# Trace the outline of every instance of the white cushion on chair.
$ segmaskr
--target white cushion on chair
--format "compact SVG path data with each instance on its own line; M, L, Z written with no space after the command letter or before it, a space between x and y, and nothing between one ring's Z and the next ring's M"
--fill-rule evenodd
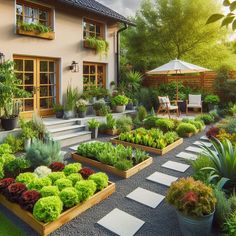
M201 108L203 106L196 104L187 104L187 107L192 108Z
M202 106L201 103L201 95L193 95L189 94L189 101L188 108L190 104L191 107L201 107Z

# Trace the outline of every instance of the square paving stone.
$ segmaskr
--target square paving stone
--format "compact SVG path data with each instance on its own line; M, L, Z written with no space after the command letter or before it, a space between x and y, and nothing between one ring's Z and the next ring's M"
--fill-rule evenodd
M175 156L178 158L182 158L188 160L193 160L193 161L197 159L197 155L190 153L185 152L181 152Z
M113 210L100 220L97 223L102 226L114 233L121 236L132 236L142 227L145 222L127 213L116 208Z
M201 140L209 141L209 139L205 136L200 137Z
M126 196L126 197L142 204L148 206L152 208L156 208L162 201L165 197L166 196L161 195L145 189L138 187L132 192Z
M203 149L199 147L190 146L188 147L184 150L189 151L199 154L203 152Z
M148 177L147 176L147 180L149 180L153 182L161 184L166 186L170 186L172 182L176 181L179 178L165 174L158 172L154 172L153 174Z
M190 165L180 163L172 161L168 161L161 166L163 167L177 171L181 172L185 172L190 166Z
M204 145L207 147L211 147L212 145L212 143L208 142L204 141L206 142L200 141L196 141L192 144L199 146Z

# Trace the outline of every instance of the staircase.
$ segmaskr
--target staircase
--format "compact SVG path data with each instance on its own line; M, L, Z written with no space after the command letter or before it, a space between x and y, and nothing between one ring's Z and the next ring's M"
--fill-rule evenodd
M80 142L87 141L91 139L91 132L87 131L87 126L85 125L81 125L81 119L76 118L74 119L66 120L51 118L43 120L46 126L53 139L54 140L59 142L62 148L63 147L70 146L76 144Z

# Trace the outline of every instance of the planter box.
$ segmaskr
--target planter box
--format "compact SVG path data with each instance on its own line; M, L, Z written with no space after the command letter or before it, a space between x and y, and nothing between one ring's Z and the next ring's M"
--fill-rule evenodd
M63 225L67 223L88 209L102 201L108 197L113 193L115 192L115 184L111 182L109 182L109 186L103 190L97 193L83 203L77 205L73 207L62 213L58 219L52 222L48 223L44 223L39 221L35 219L31 213L22 209L18 204L9 202L4 196L0 194L0 203L7 208L18 217L31 227L36 231L42 236L46 236L50 234L52 232L59 228Z
M81 156L80 155L76 153L72 153L72 158L76 161L77 161L90 165L99 169L105 172L108 172L118 176L126 179L134 175L148 166L152 164L153 160L152 157L150 157L144 161L138 164L130 169L126 171L123 171L118 169L114 167L89 158Z
M27 36L41 38L51 40L55 39L55 34L54 32L40 33L33 31L26 31L21 29L17 29L17 34L21 35L25 35Z
M115 136L113 135L118 135L118 129L106 129L104 130L99 130L99 133L109 135Z
M85 39L83 42L83 47L89 49L95 50L96 52L96 48L95 47L91 47Z
M144 151L150 152L156 154L163 155L169 152L170 151L183 143L183 139L181 138L176 141L173 143L162 149L159 149L142 145L128 142L119 140L118 137L116 137L109 140L114 144L121 144L125 146L131 146L131 147L140 149Z

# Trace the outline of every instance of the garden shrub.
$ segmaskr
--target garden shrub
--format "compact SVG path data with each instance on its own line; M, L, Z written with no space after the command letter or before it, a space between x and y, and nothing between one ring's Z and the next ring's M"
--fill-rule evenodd
M132 117L126 116L122 116L124 117L119 117L121 118L117 119L116 124L117 122L117 128L119 132L127 132L131 131L133 123L132 119L130 118Z
M14 152L12 153L16 153L19 152L23 150L23 140L21 138L17 137L16 138L13 134L9 134L4 141L4 142L10 146L12 151Z
M170 119L162 118L160 120L159 118L156 122L156 127L158 127L160 129L165 132L168 131L173 130L175 126L174 121Z
M156 124L156 123L159 118L155 116L150 116L146 117L143 121L143 124L146 129L149 129L157 127Z
M88 199L89 197L93 196L96 191L96 183L92 180L82 180L78 182L77 182L75 186L75 187L78 192L78 196L80 201L84 201Z
M1 179L0 182L0 193L4 191L9 185L15 182L15 179L13 178L3 178L5 179Z
M4 167L2 163L0 163L0 179L4 178L5 174L4 173Z
M38 220L45 223L54 221L59 217L61 213L63 208L63 204L59 197L57 196L51 196L49 197L45 197L38 200L34 206L33 211L33 216Z
M41 197L39 192L38 192L34 190L29 190L24 192L23 192L19 200L19 203L21 207L25 210L32 212L33 210L33 208L35 204L40 198Z
M145 107L143 106L139 106L138 108L137 115L138 119L142 122L147 116L147 111Z
M34 168L36 168L39 166L43 166L41 165L47 166L54 162L60 161L62 160L61 149L59 143L50 141L51 142L46 143L46 144L39 140L35 141L34 141L31 146L27 151L26 153L26 157L31 163Z
M168 145L173 143L179 138L178 134L174 131L169 131L170 132L167 132L164 134L164 138Z
M0 144L0 156L4 155L2 154L10 153L11 155L12 151L12 150L9 144L3 143L4 144Z
M117 161L114 165L114 167L120 170L125 171L126 171L132 168L133 166L133 162L130 160L121 160Z
M42 196L42 197L57 196L58 196L60 192L57 186L44 186L40 191L40 192Z
M9 153L6 153L1 156L0 157L0 163L4 164L2 165L4 166L8 164L10 162L16 159L14 155Z
M50 173L47 177L49 177L52 181L53 184L56 180L60 179L65 178L66 178L65 174L63 173L65 172L54 172Z
M50 186L52 183L51 179L48 177L45 177L41 178L37 178L32 181L32 182L27 185L28 189L32 190L36 190L40 191L44 186Z
M193 125L189 123L180 123L180 124L177 128L176 130L179 136L184 137L186 134L193 133L195 134L197 131L194 125Z
M219 136L220 129L217 127L211 127L206 133L206 135L208 139L216 138L217 136L218 134Z
M78 193L76 189L72 187L68 187L64 189L60 192L59 196L62 201L64 206L68 208L70 208L79 203L80 201L79 196L78 198Z
M74 173L70 174L68 177L67 175L67 179L71 180L73 184L73 187L78 181L83 180L83 178L81 174L79 173Z
M204 122L204 124L208 125L214 122L214 118L209 114L203 114L199 115L194 119L198 121L199 120Z
M89 176L95 173L93 169L92 171L92 169L87 167L83 167L80 171L80 173L84 179L88 179Z
M234 118L229 118L225 119L223 124L219 126L221 127L220 128L224 129L225 131L231 134L236 133L236 119Z
M195 128L199 130L200 132L204 127L204 122L203 122L200 120L196 120L186 119L186 118L182 120L182 122L187 123L189 123L195 126Z
M47 168L49 167L44 166L40 166L38 167L34 170L34 173L40 178L48 176L51 172L51 169Z
M65 166L64 163L58 162L53 162L49 167L52 171L53 172L59 172L63 170Z
M63 171L65 174L67 176L73 173L77 173L81 170L82 166L80 163L72 163L74 164L70 164L66 165L64 169L63 170Z
M98 192L99 191L107 187L108 186L108 182L109 178L108 177L105 173L100 172L90 175L88 179L91 180L93 180L96 184Z
M25 184L27 185L34 181L37 177L36 174L30 172L27 172L19 174L16 178L16 182L20 182Z
M72 185L73 185L71 180L64 178L60 179L59 179L55 181L54 185L56 185L59 189L60 191L67 187L72 187Z
M226 220L225 224L224 225L224 231L228 233L226 234L229 236L235 236L236 234L236 211L234 211Z
M21 194L27 190L26 185L22 183L13 183L11 184L7 187L3 193L9 201L14 202L18 202L20 198Z

